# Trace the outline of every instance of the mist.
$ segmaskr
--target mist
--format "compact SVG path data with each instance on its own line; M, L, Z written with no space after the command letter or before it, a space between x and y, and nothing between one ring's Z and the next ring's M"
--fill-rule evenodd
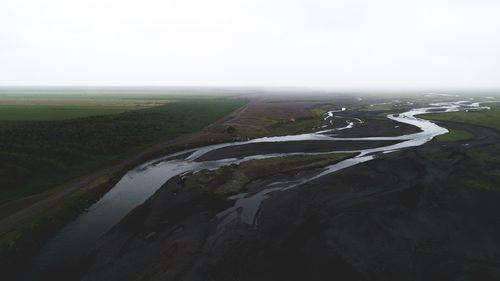
M271 87L301 87L347 89L493 89L500 88L500 39L499 2L486 0L472 1L390 1L231 1L227 0L205 1L126 1L108 0L73 1L51 0L46 1L20 0L0 3L0 86L45 86L49 85L78 86L146 86Z

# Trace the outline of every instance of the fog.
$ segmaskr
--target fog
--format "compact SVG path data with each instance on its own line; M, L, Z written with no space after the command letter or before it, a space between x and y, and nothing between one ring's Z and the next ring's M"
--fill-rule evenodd
M161 1L95 0L79 1L57 0L18 0L0 2L0 86L73 85L151 86L308 87L333 88L481 88L485 89L500 88L500 19L500 1L480 0L471 1L449 0L420 1L392 0L369 1L361 0L322 1L314 0L247 0L173 0Z

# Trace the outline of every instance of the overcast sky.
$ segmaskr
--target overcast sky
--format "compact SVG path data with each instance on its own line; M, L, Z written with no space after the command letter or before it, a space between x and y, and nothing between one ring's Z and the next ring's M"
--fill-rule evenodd
M297 86L346 88L396 88L400 87L471 88L500 88L500 0L494 0L296 0L142 0L138 1L120 0L0 0L0 86L63 85L259 86Z

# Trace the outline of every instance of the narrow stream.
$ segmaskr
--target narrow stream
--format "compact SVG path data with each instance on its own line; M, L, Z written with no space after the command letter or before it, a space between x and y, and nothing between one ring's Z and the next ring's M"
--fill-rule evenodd
M274 137L260 138L242 142L219 144L188 150L163 157L143 164L131 170L108 192L97 202L58 232L40 251L33 259L25 273L24 280L38 280L48 272L53 272L66 265L73 263L90 249L99 237L108 231L128 213L149 198L164 183L175 175L206 169L216 169L224 165L235 164L249 160L306 153L297 153L254 155L238 159L226 159L211 161L195 161L201 156L210 151L221 148L255 143L272 142L322 140L328 140L333 142L340 140L364 141L369 140L402 140L396 144L361 150L358 156L326 167L319 174L293 182L277 182L269 184L266 188L255 194L242 193L230 198L236 200L234 207L226 210L218 215L222 224L230 218L238 216L245 222L251 225L262 201L268 197L269 193L293 188L325 175L375 158L377 153L388 153L409 147L420 146L438 135L449 131L429 121L417 118L417 114L466 110L474 110L489 109L469 101L433 103L427 108L417 108L400 114L390 115L386 117L399 122L416 126L422 130L417 133L393 137L342 138L331 136L335 131L348 129L363 121L359 119L350 122L344 127L325 129L315 133ZM325 121L333 121L335 111L325 112Z

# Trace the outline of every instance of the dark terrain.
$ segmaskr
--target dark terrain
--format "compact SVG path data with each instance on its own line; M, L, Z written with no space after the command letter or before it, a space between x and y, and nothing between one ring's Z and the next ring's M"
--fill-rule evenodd
M198 158L199 161L215 160L229 158L238 158L251 155L261 155L279 153L288 153L301 152L310 153L334 151L346 151L372 148L394 144L401 141L343 141L345 140L335 142L318 140L311 140L309 141L296 141L276 142L262 143L248 144L222 148L211 151Z
M483 171L498 168L497 163L489 162L483 167L468 152L478 149L499 153L489 145L500 143L500 134L492 129L460 123L444 122L440 124L473 132L476 138L468 141L443 143L432 141L422 146L388 154L383 154L377 159L344 169L285 192L276 192L263 203L253 225L248 225L235 218L222 227L216 228L220 220L216 214L232 205L231 200L195 192L176 196L183 183L183 179L175 176L142 205L133 211L98 242L95 248L82 262L77 275L72 270L71 276L86 280L383 280L500 280L500 220L500 195L497 190L476 188L466 184L467 180L482 181ZM275 175L276 178L295 179L297 174Z
M450 141L436 139L418 147L408 147L392 153L376 153L376 159L339 170L288 190L274 191L324 172L325 167L337 163L333 156L325 154L285 160L276 158L263 163L257 159L238 164L233 160L220 163L234 163L217 169L183 173L168 180L147 200L130 212L125 212L103 232L108 231L91 247L82 247L82 251L63 260L51 259L52 254L65 253L65 244L55 248L41 249L41 259L30 265L30 257L51 237L35 231L29 232L28 239L13 239L15 245L32 247L32 252L15 251L1 262L8 280L44 280L393 280L500 280L500 236L499 206L500 166L500 132L492 124L497 113L492 111L483 115L491 119L489 127L448 121L437 121L439 125L457 132L468 132L473 138L461 139L452 133L446 135ZM383 103L377 108L368 108L378 100L346 98L333 99L335 104L322 97L309 100L280 98L275 100L259 97L196 134L186 135L164 144L162 149L151 147L157 156L193 147L222 142L230 142L229 146L210 151L194 161L202 167L212 160L295 152L316 153L350 151L390 145L401 140L343 140L327 141L320 136L278 142L237 142L262 136L298 134L335 128L329 135L341 138L376 137L392 137L420 132L419 128L384 118L389 113L397 114L409 109ZM181 153L152 161L138 170L162 164L164 160L179 159L167 165L174 171L189 153ZM77 245L92 245L100 235L79 244L69 232L67 243ZM50 229L46 233L53 234L56 229L43 222L39 227ZM334 118L324 119L326 110L334 110ZM138 189L149 184L147 179L140 184L129 185ZM153 158L141 157L131 163L138 164ZM238 198L254 198L241 205ZM352 121L354 128L342 129ZM426 101L414 107L427 106ZM167 169L161 168L158 173L165 173ZM86 209L83 213L93 214Z

